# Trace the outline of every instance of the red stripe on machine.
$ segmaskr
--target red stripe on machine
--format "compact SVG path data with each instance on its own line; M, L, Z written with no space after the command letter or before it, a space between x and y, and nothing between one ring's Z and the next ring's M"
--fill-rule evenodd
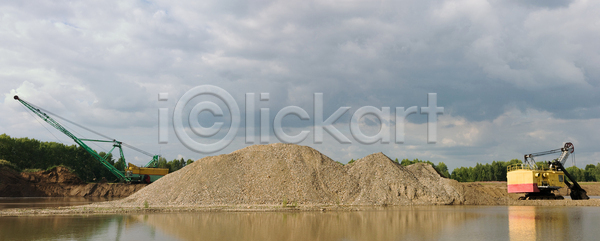
M536 183L527 183L525 184L509 184L508 187L508 193L526 193L537 192L541 191L538 188Z

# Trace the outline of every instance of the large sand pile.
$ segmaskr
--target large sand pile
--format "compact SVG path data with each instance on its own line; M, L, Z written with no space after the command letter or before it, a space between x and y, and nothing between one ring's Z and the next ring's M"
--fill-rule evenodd
M253 145L229 154L203 158L180 170L164 177L127 198L117 201L116 205L131 206L140 206L146 202L153 206L196 206L257 204L280 205L286 200L288 204L315 205L343 204L348 205L397 205L420 204L461 204L465 202L463 186L453 180L442 178L430 165L420 164L405 167L395 163L382 153L372 154L348 165L338 163L310 147L288 144Z

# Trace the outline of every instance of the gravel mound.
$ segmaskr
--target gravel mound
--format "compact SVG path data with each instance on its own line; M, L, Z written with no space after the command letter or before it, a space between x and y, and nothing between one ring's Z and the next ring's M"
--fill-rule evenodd
M114 205L129 206L141 206L146 202L152 206L208 206L231 205L281 205L285 202L289 205L329 205L333 204L354 205L399 205L422 204L460 204L465 202L462 187L458 182L441 177L429 164L416 164L408 167L400 166L382 153L373 154L346 165L334 161L312 148L298 145L277 143L268 145L255 145L227 154L203 158L183 168L160 179L127 198L119 201L115 201Z
M447 204L460 203L464 202L464 197L456 187L457 182L453 180L442 178L432 166L428 164L420 163L405 167L394 162L382 153L376 153L365 157L356 161L349 166L348 172L359 185L358 189L359 193L351 204L358 205L384 205L388 204L395 205L426 204Z

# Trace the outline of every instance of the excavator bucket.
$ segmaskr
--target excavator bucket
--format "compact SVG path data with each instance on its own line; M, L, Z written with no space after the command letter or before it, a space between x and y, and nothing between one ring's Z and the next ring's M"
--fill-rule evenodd
M587 193L580 185L575 182L572 184L568 181L565 178L564 182L570 190L570 196L572 200L588 200L589 198L587 195ZM566 173L566 174L569 178L573 178L569 175L571 174ZM565 168L561 165L560 168L563 169Z
M572 200L588 200L589 198L586 191L582 189L578 190L571 190L570 197L571 195Z

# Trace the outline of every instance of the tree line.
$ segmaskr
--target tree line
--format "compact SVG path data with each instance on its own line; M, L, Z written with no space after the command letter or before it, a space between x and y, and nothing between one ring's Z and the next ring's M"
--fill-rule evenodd
M506 181L508 166L523 163L520 159L513 159L509 161L494 161L491 163L482 164L478 163L473 167L463 167L455 168L450 174L446 164L440 161L437 165L429 161L425 161L418 159L408 160L410 159L404 159L399 162L397 158L393 161L401 165L406 166L418 163L426 163L431 165L441 176L463 182L490 181ZM597 165L589 164L583 169L574 166L566 168L567 172L569 172L577 182L593 182L600 181L600 162ZM541 167L543 166L547 167L546 162L537 162L536 165ZM352 163L356 160L352 159L348 164Z
M43 142L35 139L25 138L13 138L3 133L0 137L0 160L4 160L1 164L12 168L18 171L30 171L47 170L57 166L63 166L68 168L81 179L86 182L98 182L104 178L110 181L116 180L116 177L105 167L100 162L95 159L83 148L77 145L67 145L55 142ZM170 173L182 168L186 165L190 164L194 161L190 159L184 162L183 158L169 161L162 157L158 160L158 167L163 168L168 168ZM115 160L111 152L106 158L108 162L120 171L124 171L127 166L126 161L119 158ZM99 155L105 158L106 152L100 152Z
M88 182L96 182L104 178L111 181L117 179L114 175L84 149L77 145L66 145L54 142L44 142L27 138L13 138L3 133L0 137L0 160L6 160L0 162L0 166L7 166L20 171L29 171L46 170L58 166L63 166L68 168L82 180ZM417 163L428 163L442 176L462 182L487 181L506 181L507 167L514 164L522 164L522 160L516 159L508 161L496 161L484 164L478 163L473 167L462 167L456 168L450 173L446 164L442 162L436 164L418 159L404 159L400 161L396 158L394 162L406 166ZM576 181L600 181L600 162L596 165L589 164L583 169L574 166L566 168ZM192 163L194 160L175 159L168 161L161 156L156 167L169 169L169 172L174 172ZM119 170L124 171L128 164L119 157L116 161L111 152L106 159L112 165ZM99 152L99 156L106 157L106 152ZM539 166L546 165L542 162L538 162ZM354 159L348 163L353 163Z

